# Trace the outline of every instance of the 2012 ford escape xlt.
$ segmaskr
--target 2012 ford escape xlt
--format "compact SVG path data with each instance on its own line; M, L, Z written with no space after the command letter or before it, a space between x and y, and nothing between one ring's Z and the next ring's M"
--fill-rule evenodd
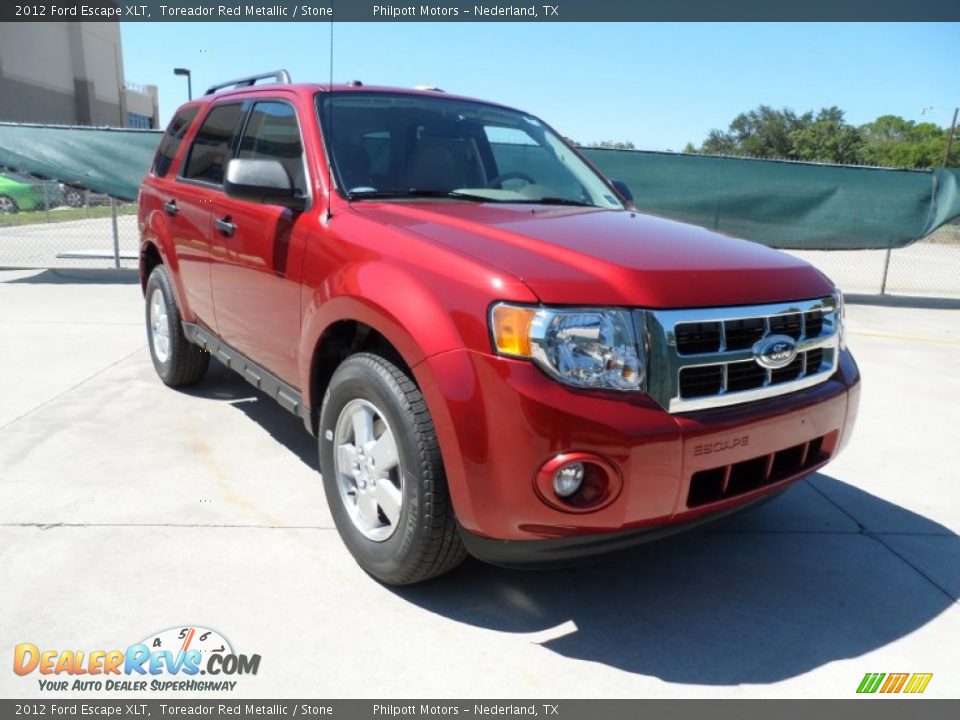
M362 568L386 584L414 583L451 570L469 553L487 561L517 565L566 560L626 546L709 521L770 497L835 457L849 437L858 406L859 372L844 342L842 296L824 276L806 263L762 246L634 211L624 186L608 181L545 123L521 111L433 91L295 84L282 72L222 84L176 111L140 193L141 267L150 353L159 377L171 387L199 382L213 355L299 417L318 439L323 485L338 531Z

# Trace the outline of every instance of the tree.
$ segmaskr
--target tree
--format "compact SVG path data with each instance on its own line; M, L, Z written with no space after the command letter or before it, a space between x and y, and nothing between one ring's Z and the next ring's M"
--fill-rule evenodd
M778 110L761 104L757 109L739 115L731 122L729 130L735 140L737 148L741 153L749 156L767 158L789 158L793 156L790 134L810 121L810 113L799 118L789 109Z
M813 119L810 113L800 117L788 108L780 110L761 104L755 109L738 115L730 124L727 131L711 130L699 151L706 154L741 155L765 158L793 158L793 151L791 133L809 123Z
M627 150L635 150L636 148L634 144L630 141L601 141L593 144L591 147L608 149Z
M947 140L947 131L932 123L918 123L893 115L881 116L874 121L858 127L846 122L843 111L838 107L822 108L816 113L808 112L798 115L788 108L778 110L761 104L755 109L739 115L730 123L728 130L711 130L698 151L690 143L686 150L709 154L738 155L846 164L863 164L907 168L929 168L941 164Z
M864 141L861 130L845 122L843 111L836 107L821 109L813 121L801 123L790 132L791 157L800 160L848 164L863 162Z
M700 150L703 154L728 155L733 155L739 153L736 141L732 134L715 129L710 131Z
M885 115L861 127L864 140L864 159L866 163L874 165L911 168L925 168L941 165L947 138L947 131L932 123L918 123L893 115Z

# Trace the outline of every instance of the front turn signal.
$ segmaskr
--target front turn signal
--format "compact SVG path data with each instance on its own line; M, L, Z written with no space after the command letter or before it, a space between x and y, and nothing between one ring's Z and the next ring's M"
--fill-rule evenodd
M503 354L524 357L531 357L532 353L530 334L531 325L537 313L537 309L533 308L503 304L497 304L492 311L492 330L495 346L498 352Z

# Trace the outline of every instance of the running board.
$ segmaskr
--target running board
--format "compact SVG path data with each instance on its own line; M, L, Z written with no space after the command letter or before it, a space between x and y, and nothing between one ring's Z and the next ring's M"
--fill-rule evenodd
M285 382L238 351L204 328L194 323L182 322L183 333L189 341L209 352L222 363L236 372L249 383L278 402L280 406L303 420L309 432L315 434L310 409L303 403L300 391Z

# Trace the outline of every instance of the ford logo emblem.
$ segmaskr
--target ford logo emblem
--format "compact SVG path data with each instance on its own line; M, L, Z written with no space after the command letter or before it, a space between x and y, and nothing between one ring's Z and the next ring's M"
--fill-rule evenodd
M777 369L785 367L791 363L797 356L797 348L796 343L791 337L783 335L773 335L765 338L754 345L753 350L754 358L759 365L768 369Z

